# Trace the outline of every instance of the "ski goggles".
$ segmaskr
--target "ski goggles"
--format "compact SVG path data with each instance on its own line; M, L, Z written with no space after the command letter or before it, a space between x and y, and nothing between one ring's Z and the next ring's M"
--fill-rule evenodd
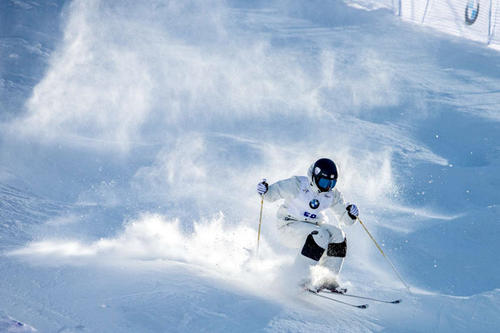
M333 188L336 184L336 179L334 179L320 178L317 183L317 184L320 189L328 191Z

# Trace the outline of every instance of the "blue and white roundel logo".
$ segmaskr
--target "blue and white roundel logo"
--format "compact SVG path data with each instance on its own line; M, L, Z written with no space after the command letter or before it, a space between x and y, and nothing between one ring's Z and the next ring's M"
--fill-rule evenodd
M465 21L467 25L471 25L474 24L478 16L479 12L480 4L479 0L469 0L467 3L465 11Z
M319 207L320 203L317 199L314 199L310 201L309 206L313 209L317 209Z

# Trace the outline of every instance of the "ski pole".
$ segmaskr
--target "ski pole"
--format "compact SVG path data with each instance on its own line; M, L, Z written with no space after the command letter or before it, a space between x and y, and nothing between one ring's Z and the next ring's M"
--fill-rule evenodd
M262 218L263 208L264 197L262 194L261 196L260 214L259 219L258 235L257 244L257 256L259 252L260 237L261 227Z
M362 221L358 217L358 220L364 229L376 246L380 252L385 258L389 263L396 274L400 280L404 285L407 289L410 294L411 294L410 288L408 284L406 283L397 270L392 262L387 256L374 238L368 230L367 228Z

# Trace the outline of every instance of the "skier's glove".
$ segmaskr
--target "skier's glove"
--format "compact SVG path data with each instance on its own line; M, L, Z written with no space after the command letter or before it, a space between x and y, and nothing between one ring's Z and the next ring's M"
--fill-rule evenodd
M264 195L268 190L269 186L265 179L263 179L257 186L257 191L259 195Z
M350 218L354 220L356 220L359 214L359 211L356 205L354 204L348 204L348 207L347 205L346 209Z

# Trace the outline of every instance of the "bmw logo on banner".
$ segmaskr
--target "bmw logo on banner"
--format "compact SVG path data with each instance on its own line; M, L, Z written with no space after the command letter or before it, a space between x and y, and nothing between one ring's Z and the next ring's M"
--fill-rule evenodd
M319 207L320 203L317 199L314 199L310 201L309 206L313 209L317 209Z
M474 24L478 16L479 12L480 5L479 0L468 0L465 11L465 24L470 25Z

